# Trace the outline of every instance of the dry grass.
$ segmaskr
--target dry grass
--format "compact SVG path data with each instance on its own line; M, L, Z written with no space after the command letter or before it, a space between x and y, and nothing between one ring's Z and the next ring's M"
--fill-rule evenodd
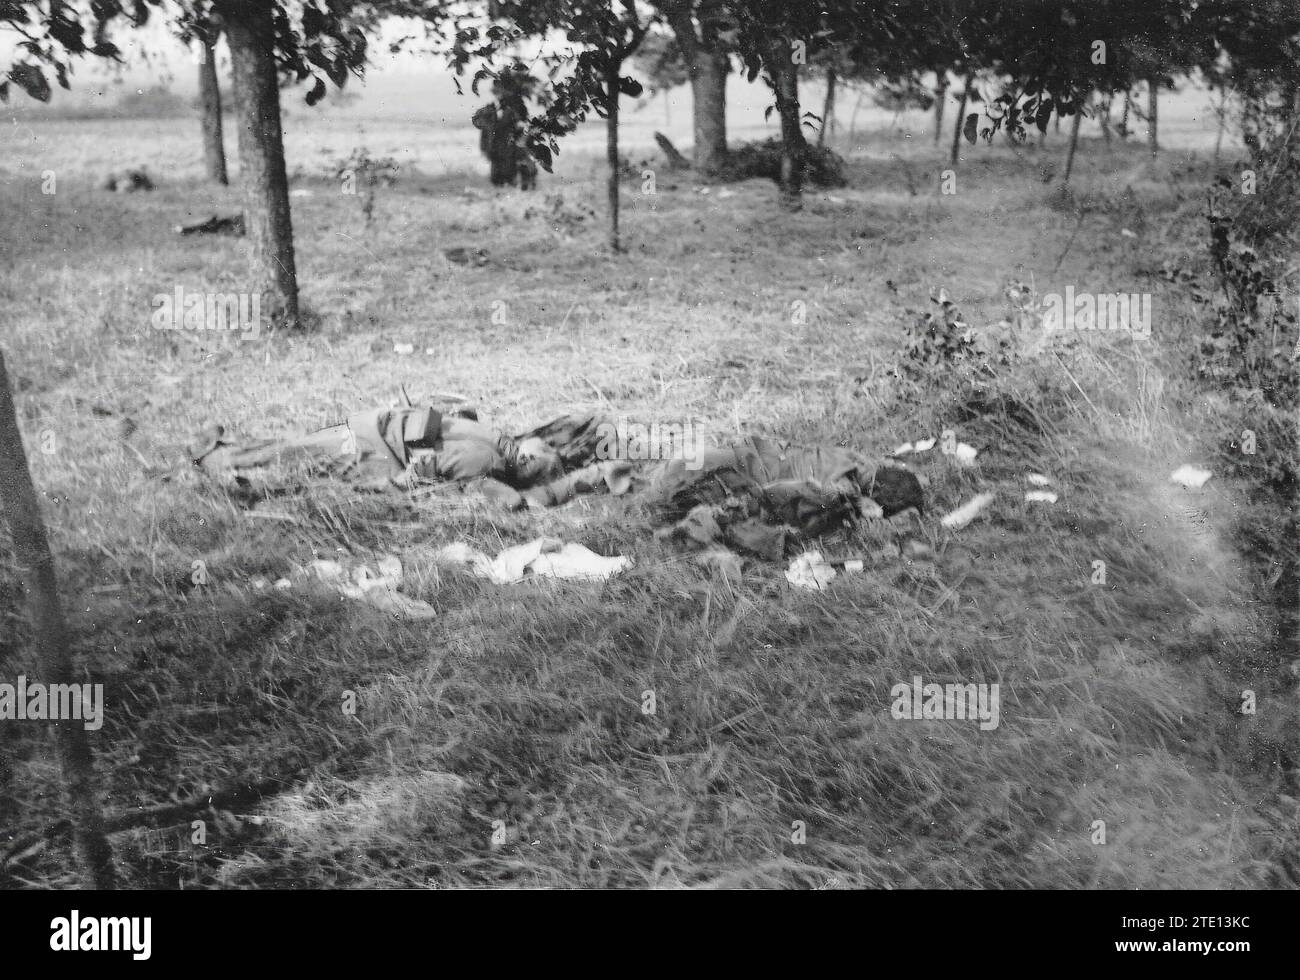
M52 430L57 451L33 456L86 678L107 685L107 721L94 740L114 808L157 802L246 781L281 778L285 790L255 813L209 814L207 847L140 832L116 837L125 876L134 884L202 886L1253 887L1286 883L1294 822L1292 637L1278 635L1260 571L1239 550L1244 519L1261 534L1286 516L1253 498L1249 474L1223 474L1195 494L1166 485L1176 464L1216 459L1240 419L1180 381L1167 355L1194 326L1195 306L1140 270L1153 254L1196 254L1194 206L1206 171L1145 164L1138 152L1081 149L1075 194L1117 201L1128 185L1147 212L1140 241L1119 234L1132 217L1112 207L1089 214L1053 275L1076 220L1051 206L1031 150L970 152L956 197L910 193L894 144L852 162L851 187L780 216L767 183L706 195L661 176L655 198L626 193L627 256L605 256L591 167L580 160L533 198L489 193L479 178L410 176L380 196L375 226L362 228L357 203L308 173L294 202L303 297L318 321L312 335L222 341L150 330L150 297L175 287L237 289L243 269L239 242L174 240L171 224L235 208L233 196L164 175L158 193L118 197L90 189L101 160L85 126L60 135L59 194L43 198L28 171L2 188L7 210L24 216L0 229L2 332L30 447ZM336 492L275 502L285 520L257 518L195 479L153 480L140 464L180 461L189 434L213 420L255 436L293 433L396 396L399 380L415 396L458 391L510 430L582 409L705 419L718 438L738 429L851 446L872 454L951 425L982 454L971 470L929 460L929 510L919 530L874 526L825 542L826 551L870 550L912 533L932 545L933 560L886 560L819 593L791 592L778 568L749 563L739 585L715 577L657 545L634 515L588 500L548 514L504 515L438 494L383 500ZM1156 293L1155 344L1081 342L1024 359L979 390L957 377L908 402L883 381L909 315L942 283L978 326L1003 318L1005 280ZM434 563L435 547L458 539L489 551L548 532L638 561L606 586L547 583L502 589ZM400 554L412 594L438 607L436 621L407 624L321 591L253 592L253 576L279 577L314 556L367 559ZM928 681L1001 682L1001 727L892 721L889 688L918 673ZM15 774L0 801L0 826L34 827L57 810L49 745L32 729L11 745ZM15 576L0 566L5 674L28 668ZM69 882L68 855L61 842L4 869L10 884ZM958 533L940 529L937 516L983 489L999 493L989 517ZM1051 473L1062 498L1054 507L1022 502L1025 473ZM927 189L945 164L925 146L902 150ZM448 264L442 250L459 244L488 250L484 268ZM1234 714L1242 688L1258 692L1259 715ZM1107 561L1107 586L1089 584L1093 560ZM360 698L355 720L339 709L346 690ZM210 584L191 584L193 561L206 562ZM1090 842L1095 820L1106 821L1107 844ZM640 711L645 690L656 692L656 715Z

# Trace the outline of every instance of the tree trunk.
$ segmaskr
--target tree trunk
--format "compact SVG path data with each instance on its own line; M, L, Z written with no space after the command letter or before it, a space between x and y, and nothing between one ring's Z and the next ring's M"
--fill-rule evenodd
M1228 93L1226 87L1222 92L1217 112L1218 116L1218 121L1216 139L1213 161L1217 166L1220 158L1221 147L1226 125L1226 113Z
M1121 139L1126 141L1129 132L1128 125L1132 102L1131 91L1126 90L1125 94L1123 111L1121 120L1117 130Z
M817 145L823 148L828 128L833 120L837 76L835 70L830 68L827 72L827 87L821 124L819 128Z
M729 66L726 54L702 52L691 74L693 103L694 145L695 170L705 175L714 175L721 171L727 160L726 117L726 88Z
M864 92L859 91L850 120L850 131L848 141L850 151L856 150L856 144L855 140L856 134L856 119L865 96Z
M239 152L253 288L263 293L262 308L271 321L295 328L298 324L298 298L295 259L283 144L271 6L251 3L223 8L226 34L232 57L232 70L239 125Z
M227 185L228 181L223 134L222 105L217 73L214 37L202 37L197 41L201 46L201 60L198 66L198 82L201 124L204 148L205 168L208 178L218 184Z
M726 54L705 43L698 37L689 4L678 6L670 21L686 63L693 96L694 167L701 176L716 176L725 166L727 155L726 126L726 83L730 65Z
M66 627L58 597L56 576L35 489L28 468L3 357L0 353L0 502L11 532L13 547L30 607L32 638L38 657L39 681L47 685L73 683L73 672ZM99 794L89 742L82 720L64 719L52 722L72 824L76 857L87 886L102 889L113 888L116 882L110 845L105 835Z
M1158 153L1158 87L1155 79L1151 77L1148 81L1148 108L1149 142L1150 150L1153 157Z
M1099 104L1099 123L1105 142L1109 145L1112 140L1112 134L1110 122L1111 114L1111 110L1114 98L1114 92L1109 92Z
M1261 148L1259 129L1261 123L1257 97L1253 97L1248 91L1242 101L1241 132L1243 143L1253 164L1259 160Z
M781 128L782 154L778 185L780 204L785 210L799 210L803 206L801 197L804 157L806 146L800 124L797 69L791 59L790 46L781 38L773 46L770 71Z
M1071 127L1070 138L1065 169L1062 182L1062 187L1067 186L1071 174L1077 146L1083 112L1080 106L1075 112Z
M612 252L617 253L621 250L619 231L620 180L619 175L620 166L618 142L619 102L619 81L621 62L615 61L608 67L606 77L606 113L608 178L607 189L610 221L609 230L609 247Z
M942 129L946 105L946 93L948 85L946 70L936 70L937 79L935 109L934 143L938 145L941 139Z
M959 161L960 142L968 103L973 83L973 77L968 75L965 81L953 134L951 153L951 165L955 167Z

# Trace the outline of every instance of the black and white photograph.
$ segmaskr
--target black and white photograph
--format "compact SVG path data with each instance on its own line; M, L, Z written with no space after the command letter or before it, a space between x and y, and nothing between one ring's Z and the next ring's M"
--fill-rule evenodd
M1224 958L1262 951L1236 901L1300 889L1300 670L1296 461L1300 352L1300 0L0 0L0 892L61 895L23 945L148 959L141 921L115 921L110 891L160 915L203 899L155 893L258 893L403 893L559 891L999 892L963 906L982 917L1021 893L1018 915L1050 914L1055 901L1102 901L1086 938L1116 960L1132 949Z

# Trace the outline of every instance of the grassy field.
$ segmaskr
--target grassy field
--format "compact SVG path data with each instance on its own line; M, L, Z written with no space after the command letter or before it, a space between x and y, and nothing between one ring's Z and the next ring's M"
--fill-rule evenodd
M375 154L413 147L398 185L380 190L372 226L324 172L359 141L353 122L299 132L289 118L299 275L312 333L242 338L153 331L151 297L174 290L239 291L244 269L241 241L177 239L172 225L238 209L236 193L200 185L194 172L197 135L170 122L38 123L0 149L0 330L86 679L106 684L106 722L92 739L114 811L272 781L274 794L205 814L207 844L192 845L187 822L113 837L127 882L159 886L1264 887L1296 884L1295 641L1280 613L1294 584L1288 512L1262 491L1271 465L1295 452L1288 419L1190 383L1190 361L1204 311L1168 268L1206 275L1204 201L1213 131L1199 156L1084 140L1068 198L1043 181L1064 145L966 148L954 196L937 193L947 155L923 139L875 132L851 152L849 188L809 194L802 214L781 214L765 181L701 193L689 179L659 172L654 196L624 185L626 255L606 254L597 161L578 143L536 194L492 193L463 131L437 141L392 122L366 127ZM214 421L248 437L290 435L399 397L399 382L417 399L454 391L512 432L573 410L704 420L718 441L740 431L849 446L873 455L949 427L982 452L973 468L922 456L928 510L919 523L873 522L822 543L824 551L878 556L822 593L791 590L780 566L749 561L736 583L659 544L637 511L598 497L549 512L508 515L447 495L368 497L340 491L280 499L248 511L189 473L164 482L144 467L180 464L196 431ZM1007 283L1153 294L1152 339L1078 335L1044 346L1036 328L1005 329ZM460 540L492 552L545 532L636 561L608 584L491 585L433 560L437 547ZM1007 338L1013 362L979 382L963 371L913 387L889 380L909 324L943 286L975 326ZM408 593L438 608L436 620L407 622L319 589L254 590L316 557L369 561L399 555ZM0 827L28 832L59 812L53 748L34 727L9 740ZM1001 725L891 719L890 687L920 674L928 681L1001 683ZM0 547L0 660L7 676L31 671L16 573ZM5 886L71 884L66 840L54 839L0 868ZM156 193L114 196L94 189L105 171L143 159L160 179ZM987 517L958 532L941 528L938 517L981 490L998 493ZM1027 472L1051 474L1061 498L1055 505L1024 503ZM1188 461L1216 472L1199 492L1172 486L1168 473ZM448 263L444 249L484 248L484 266ZM1234 448L1243 427L1260 432L1257 457ZM55 170L58 193L41 195L38 172ZM1258 713L1241 714L1242 691L1256 692Z

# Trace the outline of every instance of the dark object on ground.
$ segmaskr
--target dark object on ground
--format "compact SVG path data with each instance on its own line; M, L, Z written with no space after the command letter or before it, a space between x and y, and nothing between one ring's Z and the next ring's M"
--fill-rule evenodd
M472 117L473 125L480 130L480 150L490 162L490 181L495 186L513 186L517 180L522 191L536 188L537 164L523 147L518 144L518 138L526 123L527 116L521 103L514 105L512 99L503 104L491 103L480 108Z
M102 185L102 189L115 192L126 193L141 191L151 191L155 189L155 184L144 169L129 169L116 173L110 174Z
M691 163L680 153L666 136L659 132L655 132L654 137L657 144L666 157L671 170L682 170L691 168Z
M488 253L482 248L471 249L463 246L459 246L444 250L444 254L447 259L455 264L481 266L488 265L491 261Z
M695 547L722 544L773 560L780 560L788 547L851 523L875 508L887 516L924 504L917 476L900 466L876 465L856 453L835 447L792 445L757 436L744 437L727 446L707 450L695 437L671 440L676 450L669 458L648 459L619 450L618 425L600 416L565 416L516 437L481 423L434 409L409 407L356 413L344 422L301 437L236 445L223 439L218 429L192 457L197 466L251 496L290 491L315 477L345 481L361 489L392 489L432 482L459 483L474 488L507 509L559 505L585 494L629 495L667 535Z
M923 509L923 490L915 474L901 466L875 465L855 453L834 447L792 445L757 436L742 438L730 445L702 451L692 459L678 458L640 463L606 459L599 446L613 427L609 420L591 416L565 416L517 438L539 439L557 453L567 473L562 479L521 492L530 504L548 506L562 504L578 495L607 489L612 495L632 494L647 510L666 536L700 548L721 544L771 560L779 560L788 547L857 520L867 499L875 502L887 518L910 508Z
M783 151L781 142L774 138L766 141L742 144L731 151L724 166L719 170L718 179L725 182L736 182L763 176L779 184ZM842 187L847 184L842 157L829 148L807 145L802 149L804 182L821 188Z
M227 235L241 237L245 235L245 229L244 216L240 215L224 217L213 216L206 221L188 225L180 225L176 226L177 233L183 236L199 234L206 234Z
M923 492L918 478L910 471L901 467L883 466L876 470L872 483L866 490L868 496L881 506L885 517L889 517L913 507L919 512L924 512Z

